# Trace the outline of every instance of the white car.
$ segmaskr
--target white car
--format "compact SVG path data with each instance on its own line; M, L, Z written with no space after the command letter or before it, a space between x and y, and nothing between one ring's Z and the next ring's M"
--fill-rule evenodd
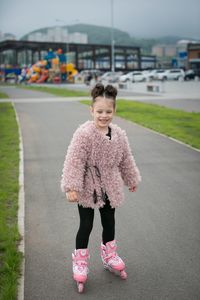
M107 72L102 75L99 80L100 82L105 81L109 82L110 83L114 83L118 81L122 73L120 72L113 72L109 71L111 72Z
M158 79L158 77L159 75L164 73L166 71L163 69L153 69L155 70L151 70L148 75L149 80L154 80Z
M141 71L134 71L130 72L121 76L120 75L119 81L122 82L139 82L146 81L147 79L147 77L145 73Z
M165 71L158 74L157 75L157 79L160 80L179 80L184 79L185 73L182 69L168 69L170 70L165 70Z

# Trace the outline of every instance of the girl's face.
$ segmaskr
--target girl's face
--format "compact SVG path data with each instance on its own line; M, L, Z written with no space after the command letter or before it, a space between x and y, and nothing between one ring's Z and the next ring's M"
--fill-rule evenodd
M115 111L114 105L114 101L111 99L106 98L102 97L97 97L95 102L91 108L91 113L94 119L94 122L97 128L101 130L107 132L109 124L110 124L113 118Z

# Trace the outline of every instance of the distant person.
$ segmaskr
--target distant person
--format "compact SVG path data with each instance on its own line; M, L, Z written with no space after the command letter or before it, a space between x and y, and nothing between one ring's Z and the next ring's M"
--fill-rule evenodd
M117 248L115 237L115 209L124 202L123 183L127 186L131 192L135 192L141 179L140 174L131 151L125 131L112 122L113 117L116 110L116 100L117 92L116 88L111 85L104 87L102 83L97 83L91 91L92 101L90 110L93 120L85 122L75 132L68 148L64 164L61 183L62 191L66 193L68 201L77 203L80 220L80 226L76 236L75 250L72 255L73 259L73 276L78 285L79 292L83 291L84 284L87 280L89 252L88 249L89 238L93 227L94 213L95 208L99 209L103 229L102 234L101 253L101 257L104 267L110 270L119 272L120 275L124 280L127 276L125 270L125 264L116 252Z
M90 71L86 77L85 83L86 85L90 85L91 81L93 77L91 72Z
M21 71L21 73L18 78L18 83L21 83L26 81L27 71L27 67L28 66L24 65Z

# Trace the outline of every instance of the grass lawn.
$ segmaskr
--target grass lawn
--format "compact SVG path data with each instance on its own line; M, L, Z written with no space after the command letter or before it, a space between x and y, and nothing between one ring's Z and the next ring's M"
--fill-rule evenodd
M20 85L15 87L26 89L32 90L49 93L55 95L55 96L64 97L74 97L89 96L89 91L87 94L87 92L71 90L66 88L47 87L41 86L30 86Z
M18 243L20 238L18 230L17 220L18 204L18 196L19 186L18 182L19 172L19 143L18 128L13 107L12 107L11 103L0 103L0 300L12 299L16 299L17 289L17 283L20 273L20 267L22 256L18 251Z
M117 115L123 118L139 124L143 126L154 130L181 141L194 147L200 149L200 113L195 113L185 112L181 110L172 109L157 105L153 104L149 104L133 101L121 100L117 100ZM89 101L81 101L82 103L89 104Z
M8 98L8 95L0 91L0 98L4 99Z

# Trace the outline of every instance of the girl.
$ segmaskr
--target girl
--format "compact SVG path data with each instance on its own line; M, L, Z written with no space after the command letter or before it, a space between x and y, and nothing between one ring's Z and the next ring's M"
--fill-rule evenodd
M99 83L92 89L91 95L92 97L92 103L90 108L93 121L88 121L81 125L75 132L68 148L67 154L65 159L61 183L62 191L66 193L66 196L69 201L78 203L78 210L80 218L80 226L76 236L76 249L72 255L73 261L73 275L78 284L79 291L82 292L84 283L87 279L88 269L87 263L89 255L88 250L89 237L93 226L94 213L94 209L98 208L100 213L103 230L102 232L101 257L105 268L119 272L122 278L126 279L125 265L121 258L116 254L115 227L115 208L121 205L124 199L123 190L123 183L128 186L131 192L135 192L141 179L140 174L130 149L126 133L116 125L112 123L113 116L116 110L116 100L117 92L116 88L110 85L104 86Z

